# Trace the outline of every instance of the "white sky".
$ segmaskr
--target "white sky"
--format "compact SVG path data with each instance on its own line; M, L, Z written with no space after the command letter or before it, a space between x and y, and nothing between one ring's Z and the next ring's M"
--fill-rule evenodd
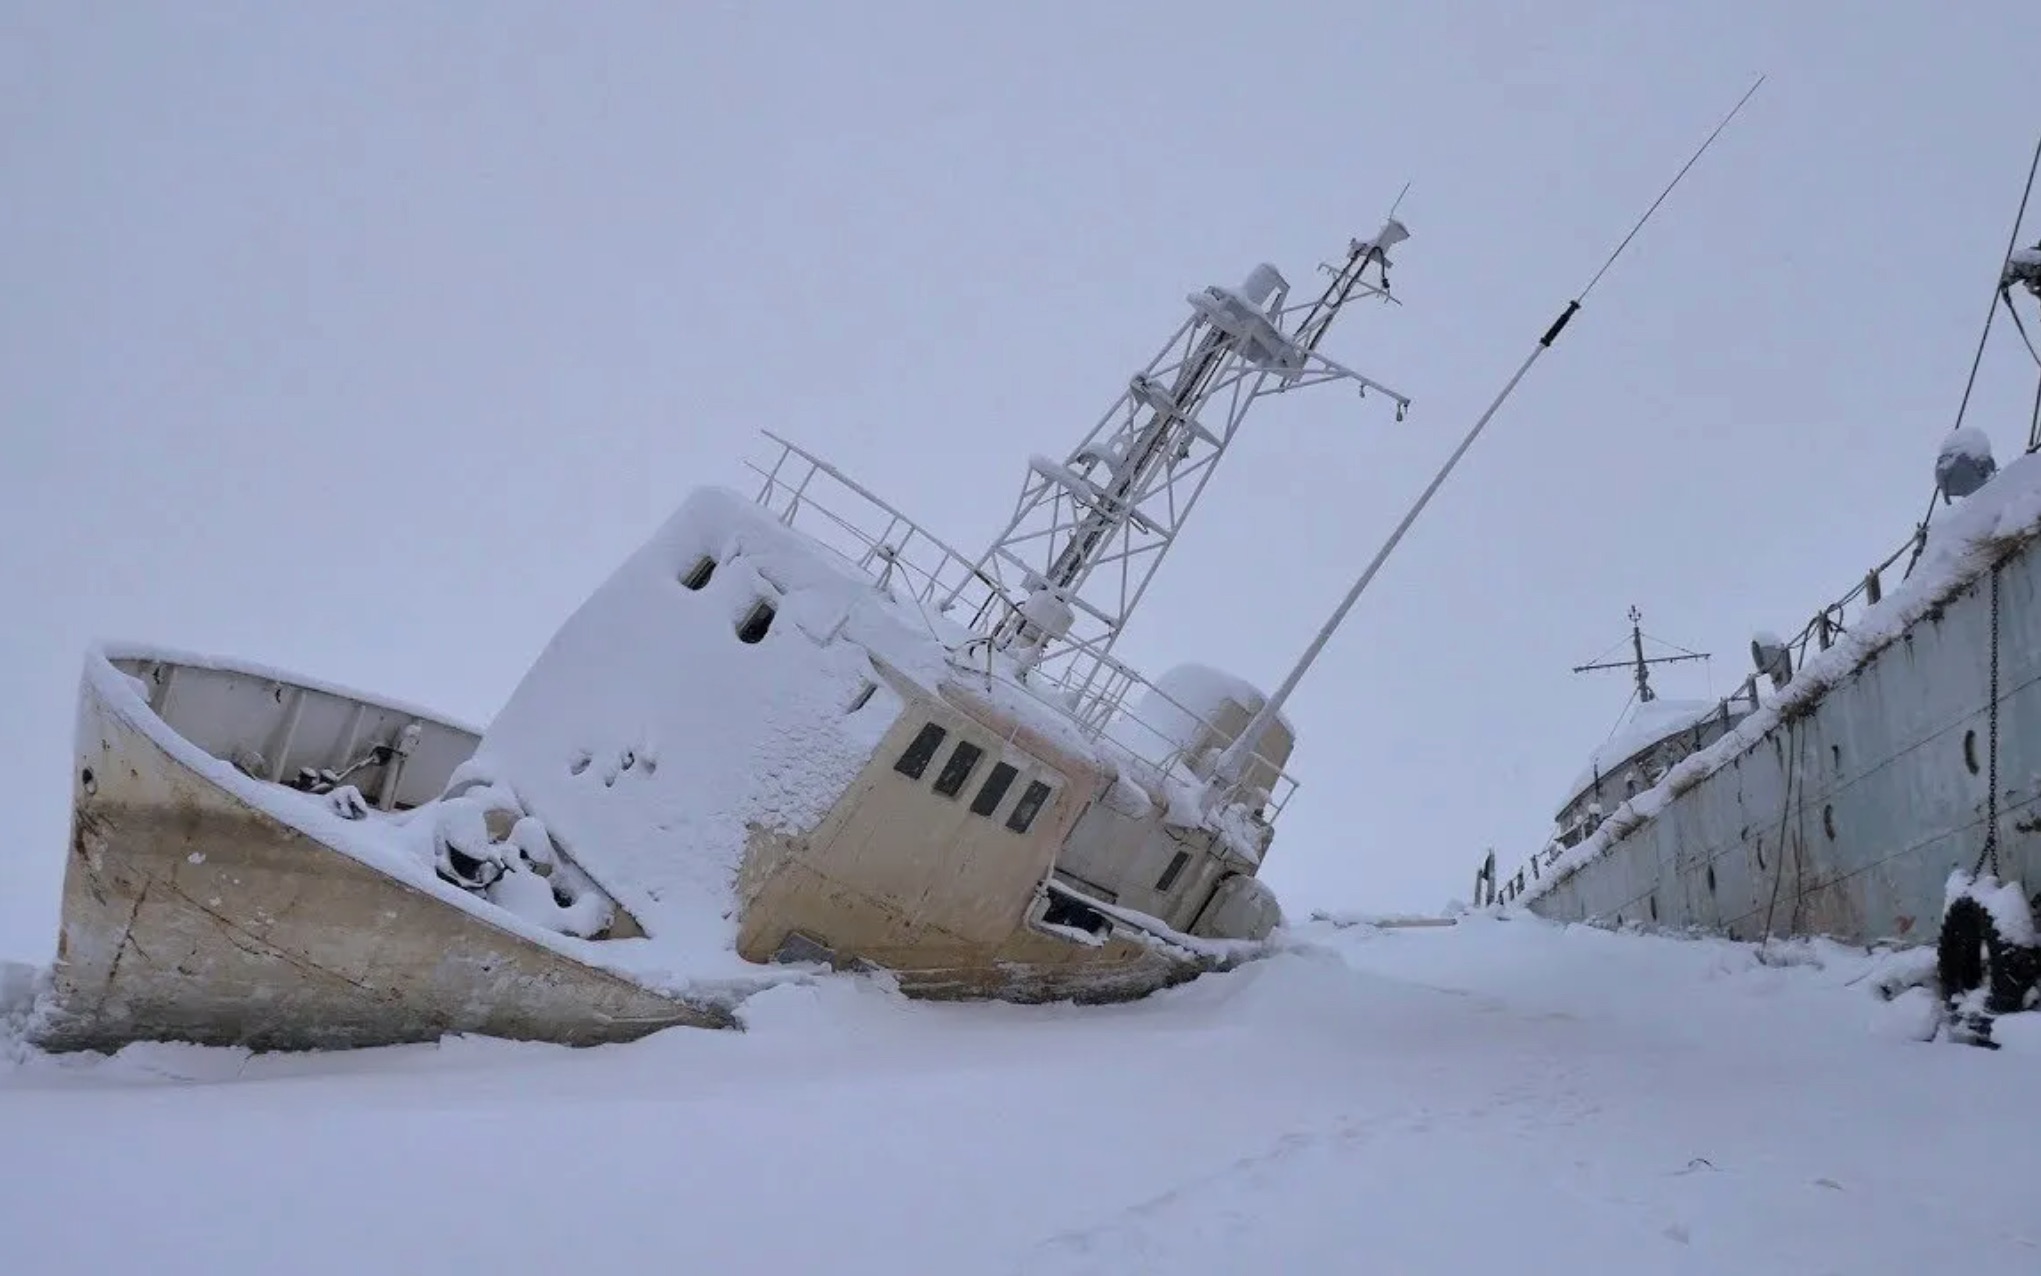
M1121 646L1147 669L1194 658L1272 686L1475 413L1757 70L1770 81L1619 266L1420 523L1292 703L1303 787L1268 869L1290 907L1432 907L1461 894L1485 845L1510 865L1544 837L1564 788L1624 705L1624 677L1567 673L1621 638L1632 602L1655 634L1717 656L1660 676L1665 695L1721 693L1743 676L1753 628L1790 632L1905 536L1930 492L1932 455L1955 410L2040 119L2041 4L1891 4L656 5L44 6L0 0L0 810L0 953L48 957L66 842L73 695L83 647L113 637L237 655L486 721L558 623L698 483L744 484L764 426L815 447L951 541L975 549L997 529L1031 453L1067 450L1183 314L1183 294L1270 259L1301 285L1412 181L1394 279L1403 304L1345 318L1326 351L1415 397L1408 423L1332 389L1261 408ZM2023 444L2033 366L1997 338L1970 411L2006 457Z

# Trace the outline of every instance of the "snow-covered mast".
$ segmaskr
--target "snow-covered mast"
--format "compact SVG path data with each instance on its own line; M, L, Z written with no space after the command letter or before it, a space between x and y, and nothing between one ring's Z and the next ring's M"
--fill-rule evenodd
M1345 262L1320 266L1331 278L1318 299L1287 306L1289 284L1272 264L1257 265L1239 289L1215 285L1188 296L1192 314L1064 460L1033 456L1011 519L973 568L995 592L972 619L973 626L1026 667L1082 651L1102 656L1111 650L1252 405L1264 396L1342 379L1389 396L1400 421L1410 399L1318 353L1317 347L1342 306L1357 297L1389 298L1388 250L1409 234L1392 215L1371 239L1351 241ZM959 584L944 603L953 605L964 588Z

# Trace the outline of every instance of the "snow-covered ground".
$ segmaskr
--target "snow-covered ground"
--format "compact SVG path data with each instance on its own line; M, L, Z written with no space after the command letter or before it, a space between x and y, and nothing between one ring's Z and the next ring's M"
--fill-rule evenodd
M584 1051L471 1040L340 1055L278 1057L152 1045L115 1056L54 1058L0 1045L0 1272L18 1276L65 1272L1112 1272L1215 1272L2030 1273L2041 1270L2041 1090L2033 1085L2041 1035L2007 1019L2001 1052L1915 1041L1927 994L1883 1001L1872 989L1892 968L1838 948L1774 949L1794 964L1760 964L1749 946L1661 939L1481 916L1446 930L1299 927L1294 951L1124 1007L1088 1008L909 1004L868 979L782 987L753 999L745 1034L675 1030L635 1044Z

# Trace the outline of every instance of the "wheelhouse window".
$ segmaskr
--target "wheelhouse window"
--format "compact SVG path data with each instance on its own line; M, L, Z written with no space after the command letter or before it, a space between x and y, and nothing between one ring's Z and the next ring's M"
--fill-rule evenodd
M1018 769L1004 762L999 762L994 767L972 802L970 809L975 814L989 818L998 807L1018 775Z
M968 741L959 740L933 786L937 794L953 798L958 795L983 756L984 750Z
M703 555L681 579L683 586L692 591L699 591L710 582L716 567L715 559Z
M894 768L897 772L911 779L921 779L933 757L947 735L946 729L934 723L924 725L896 762Z
M1159 892L1167 892L1172 888L1189 862L1190 857L1187 852L1179 850L1174 855L1157 882L1155 889Z
M1006 821L1006 828L1017 833L1026 833L1039 813L1052 791L1047 783L1032 780Z

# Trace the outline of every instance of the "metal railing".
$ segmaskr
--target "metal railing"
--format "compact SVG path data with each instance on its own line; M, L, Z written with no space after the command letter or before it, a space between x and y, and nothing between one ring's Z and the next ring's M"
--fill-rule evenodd
M1213 732L1213 724L1160 689L1137 671L1092 644L1075 643L1028 670L998 659L985 632L1018 612L1018 606L968 558L828 462L770 431L761 431L779 450L770 465L745 464L763 479L755 500L783 523L839 554L895 599L908 598L961 626L948 640L936 634L958 662L1045 702L1070 719L1087 741L1107 743L1162 774L1198 760L1185 758L1179 737L1140 717L1129 702L1152 696L1193 724ZM1262 818L1271 824L1300 786L1293 776L1257 752L1226 796L1242 800L1247 780L1266 779L1269 792Z

